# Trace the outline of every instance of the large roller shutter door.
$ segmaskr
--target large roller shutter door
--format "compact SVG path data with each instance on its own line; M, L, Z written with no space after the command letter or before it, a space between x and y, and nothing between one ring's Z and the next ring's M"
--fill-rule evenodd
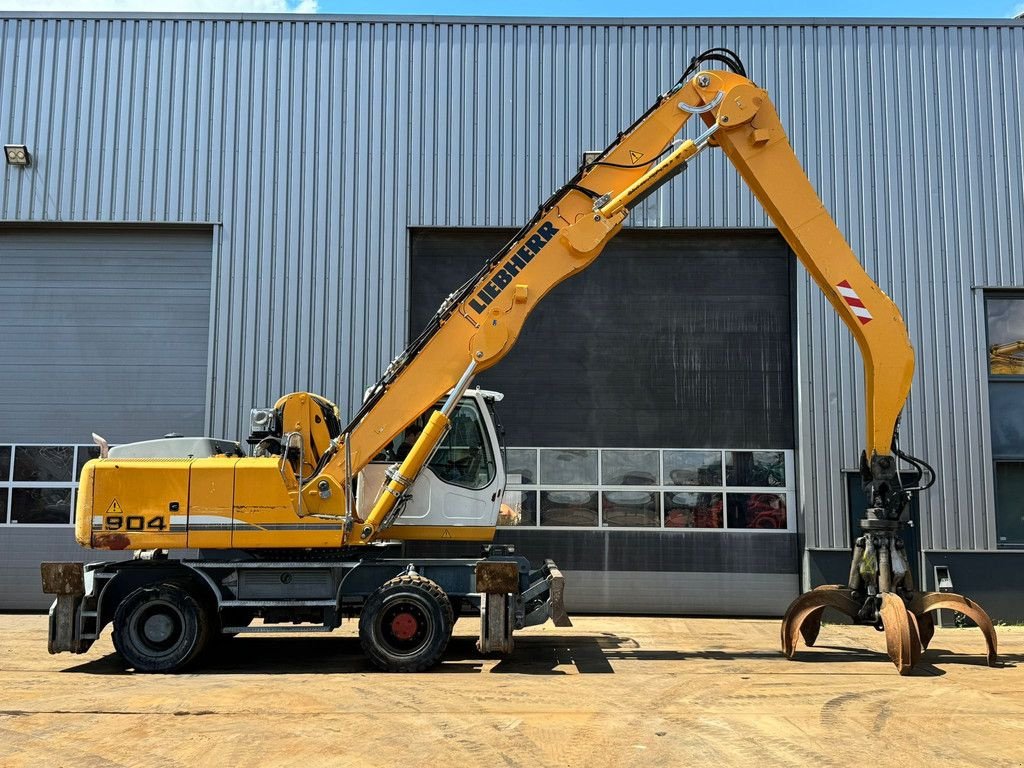
M0 354L5 374L0 380L0 434L4 443L88 442L94 430L116 443L162 436L167 433L200 434L204 429L211 270L211 234L209 230L95 228L41 229L0 229L0 329Z

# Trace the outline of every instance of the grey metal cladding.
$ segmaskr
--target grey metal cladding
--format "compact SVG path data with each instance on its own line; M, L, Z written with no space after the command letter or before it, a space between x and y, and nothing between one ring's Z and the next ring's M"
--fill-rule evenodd
M30 170L2 169L0 218L22 220L217 221L210 429L226 435L241 431L245 411L291 389L308 388L334 397L347 412L406 340L408 227L517 227L575 168L582 151L602 147L678 77L695 51L725 44L741 53L752 76L770 91L808 175L870 272L905 311L920 363L904 422L904 447L935 462L941 481L925 500L921 543L927 548L994 549L980 301L972 286L1024 286L1024 159L1021 144L1024 25L1020 22L819 23L805 22L552 23L473 20L75 18L10 16L0 21L0 134L29 145L37 161ZM801 269L796 290L800 471L807 545L847 545L843 483L837 469L855 467L863 432L862 382L855 347L834 313ZM633 226L764 227L769 221L723 158L712 154L632 213Z

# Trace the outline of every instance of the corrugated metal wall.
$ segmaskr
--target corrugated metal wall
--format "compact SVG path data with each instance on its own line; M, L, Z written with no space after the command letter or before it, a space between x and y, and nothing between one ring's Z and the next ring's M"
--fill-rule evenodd
M983 372L983 321L978 286L1024 286L1024 157L1021 146L1024 27L1020 22L904 23L548 23L454 20L71 18L0 18L0 135L29 145L37 160L30 171L3 169L0 220L215 222L215 297L211 327L211 430L237 435L246 409L299 387L324 392L349 410L406 339L408 227L518 226L576 168L582 150L602 147L677 78L695 52L722 44L741 52L751 76L771 92L807 172L869 270L905 310L920 363L904 430L905 446L936 463L942 479L926 500L925 548L994 548ZM801 467L808 546L846 546L844 494L837 467L855 467L862 428L860 365L845 329L801 271L797 295ZM721 157L711 156L632 215L634 226L764 227L768 221Z

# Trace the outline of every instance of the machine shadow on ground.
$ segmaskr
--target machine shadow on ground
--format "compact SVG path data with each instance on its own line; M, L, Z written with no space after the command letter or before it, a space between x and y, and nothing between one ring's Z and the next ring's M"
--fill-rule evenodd
M725 651L721 650L685 651L642 647L632 638L610 633L590 635L552 635L517 638L514 652L503 658L482 658L475 648L475 637L453 636L442 662L432 673L494 673L529 675L614 674L616 662L755 661L777 661L782 665L798 664L806 672L806 664L866 661L881 664L880 671L890 672L887 654L859 648L831 645L822 645L798 651L793 661L786 661L778 650ZM243 636L221 641L209 650L193 672L200 675L237 674L361 674L376 671L362 653L357 637L277 637ZM934 648L928 650L913 674L921 676L940 676L946 674L938 665L956 664L986 666L985 657L958 654L946 649ZM63 669L65 673L108 675L129 674L116 653L109 654ZM1024 660L1024 655L1001 656L1001 666L1013 666Z
M555 635L517 638L515 650L504 658L481 656L476 649L474 637L457 636L452 638L441 664L431 673L508 673L530 675L569 675L571 666L580 674L614 674L613 661L657 661L771 659L779 657L778 652L762 651L735 653L720 651L687 652L674 650L642 649L634 639L610 633L595 635ZM363 655L357 637L253 637L229 638L207 650L199 665L192 672L203 675L230 674L328 674L363 673L376 671ZM114 652L68 668L62 672L107 675L133 674L124 668L120 657Z

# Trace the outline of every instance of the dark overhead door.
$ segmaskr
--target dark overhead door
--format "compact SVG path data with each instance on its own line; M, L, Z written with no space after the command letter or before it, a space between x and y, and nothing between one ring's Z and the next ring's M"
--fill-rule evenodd
M506 393L501 411L509 445L562 446L793 448L794 436L790 293L793 258L781 237L771 232L696 232L631 230L621 233L586 272L559 285L531 315L516 346L498 366L477 378L476 384ZM422 231L415 232L412 243L410 332L415 335L446 296L509 239L509 231Z
M781 238L774 232L628 231L621 233L589 269L557 287L528 320L519 341L505 360L475 382L506 393L499 412L507 431L511 467L505 499L513 525L499 528L496 538L537 563L552 557L564 572L569 611L645 613L778 614L799 593L794 479L785 465L794 441L791 287L794 260ZM413 234L410 332L418 332L441 301L511 235L506 232L423 231ZM432 554L467 554L464 548L432 542L410 549Z
M200 434L204 428L211 269L211 231L205 230L98 228L0 228L0 353L4 374L0 379L0 443L88 443L93 430L115 443L157 437L167 433Z

